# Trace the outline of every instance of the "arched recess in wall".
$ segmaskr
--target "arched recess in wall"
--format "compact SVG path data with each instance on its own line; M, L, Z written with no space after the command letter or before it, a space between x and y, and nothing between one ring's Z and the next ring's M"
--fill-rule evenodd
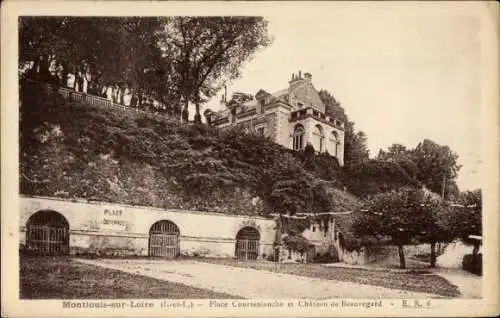
M299 150L303 148L304 146L304 139L305 131L304 127L300 124L297 124L294 129L293 138L293 149L295 150Z
M180 231L177 225L170 221L166 220L162 220L153 224L150 229L149 234L149 247L148 249L150 257L159 257L168 259L172 259L180 255Z
M44 210L34 213L28 220L26 226L26 247L31 252L42 255L65 255L69 254L69 223L63 215L55 211L49 210Z
M248 226L243 228L237 233L236 238L235 256L239 259L244 260L253 260L257 259L259 252L260 233L253 227Z
M325 151L324 150L324 140L325 138L323 129L320 125L316 125L314 128L313 135L313 145L316 151L321 152Z

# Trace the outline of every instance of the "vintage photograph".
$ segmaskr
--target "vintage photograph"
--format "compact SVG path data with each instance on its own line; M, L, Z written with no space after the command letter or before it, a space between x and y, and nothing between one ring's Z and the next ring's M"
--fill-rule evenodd
M333 307L329 301L338 299L342 307L378 307L380 299L428 300L483 299L483 220L481 74L480 20L459 6L440 11L429 4L414 11L383 5L368 7L330 9L319 18L305 9L304 14L271 14L169 15L167 10L155 15L23 15L17 16L19 205L18 236L19 275L19 300L79 300L62 302L64 308L104 307L102 300L114 300L113 307L124 309L149 306L148 300L210 300L208 307L274 307L283 299L296 299L299 308Z

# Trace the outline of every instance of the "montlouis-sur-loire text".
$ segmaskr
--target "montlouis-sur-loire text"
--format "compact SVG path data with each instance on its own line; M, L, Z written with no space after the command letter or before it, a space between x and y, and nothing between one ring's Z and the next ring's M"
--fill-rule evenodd
M107 308L111 309L120 308L154 308L154 302L142 301L63 301L62 304L63 308Z
M132 300L128 301L62 301L62 308L75 309L81 308L84 309L93 309L91 308L100 309L142 309L153 308L157 306L161 308L166 309L186 308L186 309L194 307L194 303L190 301L182 300L177 301L165 300L159 301Z

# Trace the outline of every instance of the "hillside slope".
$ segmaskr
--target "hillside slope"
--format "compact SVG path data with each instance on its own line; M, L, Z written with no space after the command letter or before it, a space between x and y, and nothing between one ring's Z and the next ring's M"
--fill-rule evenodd
M290 192L295 191L299 200L305 201L322 193L329 197L326 203L321 201L308 209L315 211L323 209L345 210L357 205L357 199L335 188L332 181L323 180L304 169L300 160L286 149L262 137L235 130L220 132L208 126L185 125L159 116L105 109L75 102L69 102L59 97L47 97L37 88L23 85L21 90L20 123L20 193L28 195L40 195L67 198L76 198L164 208L193 209L235 214L263 214L290 207Z

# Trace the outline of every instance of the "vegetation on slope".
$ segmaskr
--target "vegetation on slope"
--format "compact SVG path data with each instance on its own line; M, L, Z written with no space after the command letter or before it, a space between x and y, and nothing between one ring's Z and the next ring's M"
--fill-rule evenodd
M286 149L262 137L236 130L222 132L205 125L184 125L160 116L118 111L114 108L105 109L75 102L68 102L59 97L45 97L37 88L22 85L22 99L20 123L21 194L87 199L155 207L204 210L235 214L259 214L271 212L291 213L302 212L320 212L347 209L357 200L334 188L336 182L320 179L316 171L308 172L300 160Z

